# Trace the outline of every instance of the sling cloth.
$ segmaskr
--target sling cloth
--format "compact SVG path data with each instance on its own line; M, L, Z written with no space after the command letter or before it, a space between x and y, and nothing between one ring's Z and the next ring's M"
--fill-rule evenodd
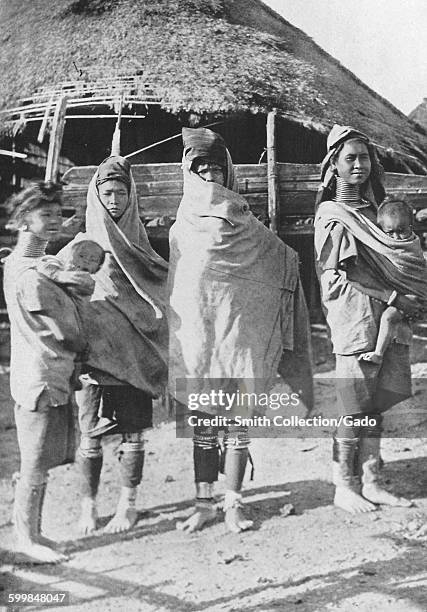
M325 201L320 204L315 219L315 246L317 261L322 261L322 269L337 269L343 260L342 253L353 252L356 259L359 255L368 265L373 275L373 280L384 286L388 286L402 294L412 294L423 299L427 300L427 261L424 259L419 239L415 234L404 240L396 240L387 235L372 221L358 209L341 202ZM328 253L324 252L329 234L336 223L340 224L347 230L342 236L341 244L335 244L334 248Z

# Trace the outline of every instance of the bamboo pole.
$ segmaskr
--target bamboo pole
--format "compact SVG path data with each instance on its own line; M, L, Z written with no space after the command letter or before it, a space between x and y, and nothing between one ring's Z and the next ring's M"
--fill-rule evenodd
M277 166L275 129L277 110L273 109L267 116L267 169L268 191L268 213L271 231L278 235L279 221L279 207L280 203L279 196L279 187Z
M122 92L118 105L118 114L114 132L112 137L111 154L113 156L120 156L120 143L121 135L120 128L122 115L123 103L124 99L124 95Z
M48 122L48 120L53 101L53 98L50 98L49 102L47 103L45 111L39 131L37 139L39 143L43 143Z
M182 132L180 132L172 136L156 142L126 155L123 157L127 158L131 157L164 143L180 137L182 136ZM222 121L218 121L199 127L210 127L224 123Z
M50 139L46 166L45 181L51 181L56 182L57 178L59 158L62 142L65 124L65 116L67 104L67 98L64 96L58 100L53 119L52 130L50 135Z
M27 157L27 155L23 153L18 153L18 152L1 149L0 150L0 155L3 156L7 156L15 158L24 159L28 158Z

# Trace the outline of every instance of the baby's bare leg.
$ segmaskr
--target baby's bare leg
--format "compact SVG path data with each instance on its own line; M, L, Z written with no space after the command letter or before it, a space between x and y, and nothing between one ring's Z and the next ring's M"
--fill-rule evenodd
M381 317L380 322L378 335L375 350L370 352L362 353L359 357L360 360L369 361L377 364L381 364L386 350L396 336L398 324L402 321L403 317L402 313L398 309L393 306L388 306L384 311Z

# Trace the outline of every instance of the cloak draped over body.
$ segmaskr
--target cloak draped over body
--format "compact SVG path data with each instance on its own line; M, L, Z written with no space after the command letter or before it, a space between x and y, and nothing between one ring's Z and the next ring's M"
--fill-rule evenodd
M167 362L168 340L166 297L167 264L151 247L144 227L139 218L135 185L130 173L130 190L128 206L119 220L115 221L101 203L97 189L98 169L89 186L87 198L86 233L78 234L71 244L83 239L92 239L99 243L106 252L105 261L100 271L94 276L96 283L93 295L82 311L89 347L86 362L93 370L89 373L99 384L129 384L155 397L163 391L167 378ZM68 244L59 255L69 249Z
M306 406L311 407L312 391L308 313L299 279L297 254L280 240L253 216L245 199L232 189L236 189L231 161L227 151L227 188L212 182L206 182L190 170L191 163L184 158L184 194L178 210L176 222L170 230L169 292L170 296L170 392L176 397L176 379L257 379L268 385L274 382L278 371L286 376L286 381L301 394Z

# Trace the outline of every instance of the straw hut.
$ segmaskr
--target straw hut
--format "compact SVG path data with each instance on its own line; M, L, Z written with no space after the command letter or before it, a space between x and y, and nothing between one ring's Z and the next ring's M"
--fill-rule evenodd
M421 103L409 114L409 118L414 122L418 123L421 127L427 130L427 98L424 98L422 103Z
M126 153L137 150L179 132L182 125L202 125L218 121L216 128L226 139L237 163L257 163L265 147L265 114L276 107L280 115L278 156L281 162L317 163L324 153L325 135L334 122L351 124L369 134L377 143L387 171L427 173L427 133L363 83L304 34L258 0L56 0L33 0L29 2L9 0L0 4L2 28L0 52L0 118L5 140L20 150L29 142L46 141L54 106L61 95L68 95L67 115L62 150L63 157L78 165L99 163L108 153L114 126L113 118L123 95L122 150ZM180 159L180 142L175 140L156 147L133 159L133 163L154 161L171 162Z
M255 164L266 159L266 118L270 110L277 109L275 150L277 163L305 164L296 180L292 168L282 168L278 174L286 196L287 218L282 217L279 234L301 253L306 291L312 291L315 284L312 262L312 232L309 225L318 175L318 165L324 154L327 134L333 123L349 124L371 135L387 172L427 175L427 132L367 86L305 34L258 0L55 0L10 0L0 3L1 34L0 57L0 130L2 147L28 153L28 159L0 158L0 175L16 189L29 177L43 176L43 162L54 117L66 96L65 124L57 169L60 177L70 164L88 167L70 178L68 197L84 201L84 187L93 166L109 155L117 114L121 109L121 150L124 155L145 149L130 159L134 165L161 162L170 166L153 169L138 166L142 216L148 221L160 213L172 214L179 200L179 166L182 150L179 134L182 126L211 125L224 136L236 164ZM258 215L267 222L272 219L267 210L267 168L242 166L240 186ZM409 187L420 198L419 178ZM394 188L399 189L402 175L394 175ZM0 219L0 246L5 237ZM175 193L169 192L171 183L176 184ZM310 303L319 302L315 294Z

